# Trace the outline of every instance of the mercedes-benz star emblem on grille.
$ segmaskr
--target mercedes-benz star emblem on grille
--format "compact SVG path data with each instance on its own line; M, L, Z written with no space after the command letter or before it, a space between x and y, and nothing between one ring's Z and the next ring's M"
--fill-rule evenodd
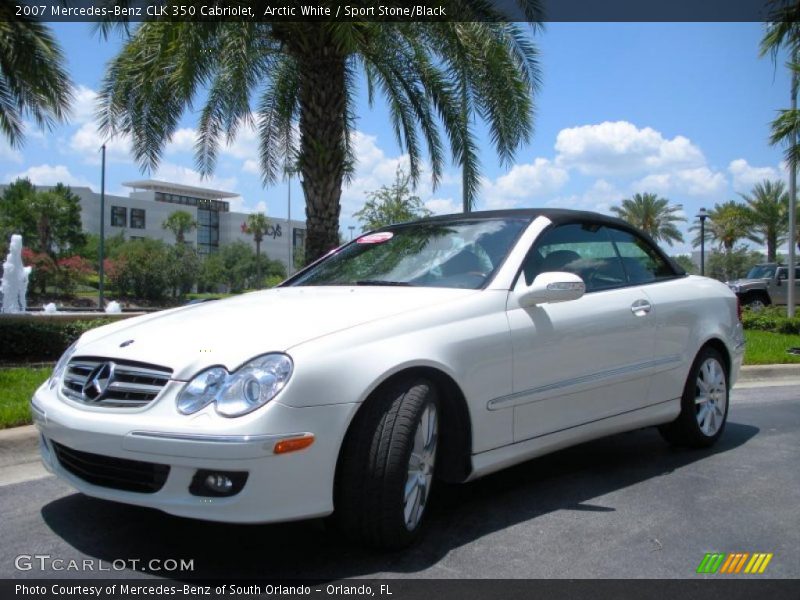
M87 378L81 390L84 397L87 401L97 401L101 399L103 395L112 383L114 379L115 364L112 362L104 362L96 366L91 372Z

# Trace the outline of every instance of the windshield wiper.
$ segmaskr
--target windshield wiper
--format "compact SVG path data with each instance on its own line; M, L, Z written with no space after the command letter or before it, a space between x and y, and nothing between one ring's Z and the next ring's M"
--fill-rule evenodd
M363 286L397 286L410 287L415 285L409 282L394 281L388 280L369 279L367 280L359 280L355 282L356 285Z

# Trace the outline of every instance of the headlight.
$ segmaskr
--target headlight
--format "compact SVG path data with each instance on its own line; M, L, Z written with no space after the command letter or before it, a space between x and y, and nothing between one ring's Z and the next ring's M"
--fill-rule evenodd
M287 355L274 353L263 355L248 362L231 374L221 367L214 367L202 372L192 379L183 389L177 399L178 410L184 414L193 414L213 401L218 414L228 417L236 417L250 412L264 405L279 393L291 376L293 365L291 360Z
M49 380L49 389L53 389L59 382L70 360L76 351L77 341L68 347L68 348L62 355L56 364Z

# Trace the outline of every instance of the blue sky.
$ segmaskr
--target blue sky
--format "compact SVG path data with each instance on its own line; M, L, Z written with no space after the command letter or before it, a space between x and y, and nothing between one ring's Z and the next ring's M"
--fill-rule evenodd
M604 211L635 192L652 191L681 204L689 217L701 207L734 198L764 178L782 178L781 149L768 146L768 125L776 110L788 104L788 75L780 63L776 69L769 58L758 59L762 23L551 23L535 38L541 54L542 86L536 98L536 130L531 143L519 151L513 166L499 164L483 127L478 129L484 180L477 208L554 206ZM90 23L52 24L68 58L71 74L79 89L72 122L45 134L29 128L25 146L17 152L0 140L0 176L4 182L22 174L39 184L66 183L99 189L99 135L90 115L104 67L120 44L119 40L103 41L92 33ZM126 139L108 142L107 193L128 194L121 182L150 177L229 190L242 194L232 208L245 211L264 210L272 217L286 218L286 183L263 189L256 167L257 143L254 135L245 131L222 155L213 178L202 182L194 169L192 150L196 117L187 113L157 172L143 175L131 160ZM404 162L380 99L371 110L361 95L356 140L359 162L353 186L343 191L342 230L355 223L351 214L362 205L366 192L392 182L397 165ZM439 189L433 191L427 178L417 192L435 213L458 211L460 206L460 174L452 165ZM292 216L305 214L299 184L293 183ZM688 251L688 246L678 244L672 252Z

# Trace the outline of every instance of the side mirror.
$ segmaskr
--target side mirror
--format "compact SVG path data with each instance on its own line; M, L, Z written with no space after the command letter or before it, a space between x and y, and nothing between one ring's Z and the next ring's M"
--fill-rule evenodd
M562 302L576 300L582 297L585 292L585 282L577 275L566 272L546 272L538 275L531 285L521 292L517 298L521 307L528 307L540 304Z

